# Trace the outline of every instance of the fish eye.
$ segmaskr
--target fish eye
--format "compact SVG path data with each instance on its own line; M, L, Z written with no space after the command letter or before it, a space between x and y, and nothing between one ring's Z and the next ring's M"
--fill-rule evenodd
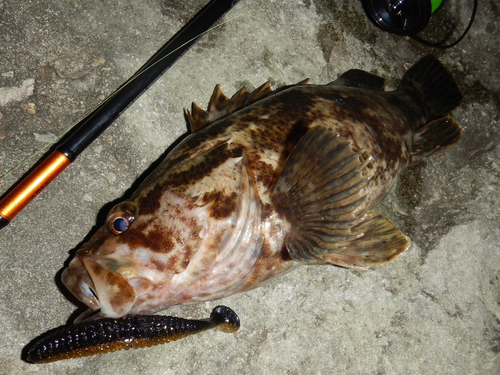
M117 235L126 231L134 220L134 216L128 212L122 211L113 212L113 214L108 216L107 224L109 229L113 234Z
M135 212L135 206L130 202L126 201L126 202L121 203L113 208L108 215L106 222L107 227L112 234L118 235L126 231L133 222L135 218L134 214Z
M114 231L119 233L123 232L127 230L129 225L128 221L123 218L118 218L113 221L113 227Z

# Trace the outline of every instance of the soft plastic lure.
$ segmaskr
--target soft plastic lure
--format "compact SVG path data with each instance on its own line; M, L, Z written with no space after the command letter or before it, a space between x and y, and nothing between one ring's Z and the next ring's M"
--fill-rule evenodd
M194 334L214 328L229 333L236 332L240 325L239 319L235 312L226 306L217 306L213 310L209 319L199 320L191 320L168 316L146 315L128 316L117 319L107 318L75 325L61 327L40 338L28 351L27 360L33 363L46 363L60 360L106 353L124 349L148 347L166 343Z

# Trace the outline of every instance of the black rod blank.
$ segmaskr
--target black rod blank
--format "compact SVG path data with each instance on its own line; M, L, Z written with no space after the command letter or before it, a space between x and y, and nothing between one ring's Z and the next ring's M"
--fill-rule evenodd
M204 33L239 0L212 0L201 10L157 52L125 83L111 96L91 113L76 125L66 141L56 148L71 161L72 161L108 127L131 104L193 45L197 37Z

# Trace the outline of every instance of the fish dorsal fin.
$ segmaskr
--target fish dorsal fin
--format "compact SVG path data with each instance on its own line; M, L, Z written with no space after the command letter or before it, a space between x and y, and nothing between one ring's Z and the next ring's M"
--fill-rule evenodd
M244 88L241 89L230 98L226 97L222 92L220 85L216 85L208 105L207 111L201 109L197 104L193 102L191 111L185 109L184 113L191 131L195 131L223 117L231 114L251 104L256 102L270 94L281 91L286 88L307 84L308 80L304 80L295 85L287 86L280 88L275 91L271 88L271 82L268 81L250 93Z
M379 215L362 211L367 193L364 188L373 175L367 166L371 159L364 156L364 152L354 152L351 148L351 142L341 141L338 135L322 125L309 130L299 142L284 164L283 168L271 190L271 197L279 214L290 222L291 228L285 239L285 243L290 256L297 261L312 264L320 264L329 263L350 268L364 269L371 265L390 261L407 249L409 240L386 219Z
M361 70L355 69L351 69L340 76L334 81L328 84L328 86L345 86L350 87L361 88L370 90L375 91L383 91L385 86L385 82L384 78L377 76Z
M195 131L207 125L248 105L260 99L273 91L270 85L270 81L268 81L250 93L244 88L241 89L230 98L226 97L221 90L220 85L216 85L209 102L207 111L202 110L197 104L193 102L191 112L185 108L185 116L191 131Z
M456 143L461 137L461 127L450 117L446 117L432 121L427 124L416 133L413 138L410 163L415 163L430 155L436 151L450 146Z

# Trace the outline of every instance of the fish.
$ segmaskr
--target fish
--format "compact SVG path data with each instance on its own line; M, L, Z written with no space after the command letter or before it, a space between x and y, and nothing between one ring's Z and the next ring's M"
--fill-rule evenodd
M436 58L427 54L403 75L397 90L385 91L385 79L361 70L351 69L326 85L309 84L308 80L273 90L268 82L251 92L242 89L228 99L216 85L206 111L194 103L185 116L191 132L164 159L131 196L111 209L103 226L79 249L62 274L62 282L69 291L88 308L75 322L106 318L119 318L129 314L149 314L175 306L219 299L254 288L301 265L330 265L359 270L392 261L408 249L411 241L390 220L372 210L390 191L400 174L406 167L456 143L461 138L461 128L448 114L460 104L462 96L453 78Z
M213 309L209 319L197 320L179 318L170 316L150 315L130 315L120 318L105 318L57 328L42 336L28 346L26 360L30 363L47 363L65 359L76 358L98 354L102 354L124 349L125 350L141 348L167 343L173 341L214 328L226 333L232 333L238 331L240 324L239 319L235 312L226 306L218 306Z

